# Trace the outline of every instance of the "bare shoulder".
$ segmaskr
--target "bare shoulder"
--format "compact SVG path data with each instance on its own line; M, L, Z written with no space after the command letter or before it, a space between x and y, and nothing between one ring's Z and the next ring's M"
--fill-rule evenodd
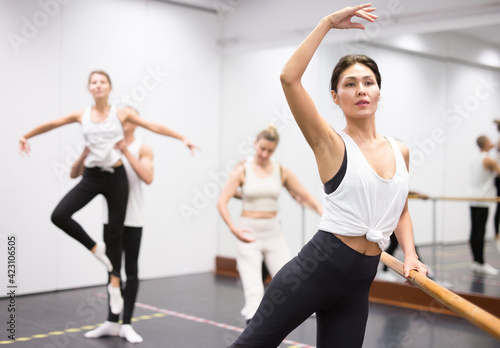
M117 114L119 118L123 121L129 117L131 115L138 115L137 111L133 108L128 106L123 106L125 107L121 107L117 108Z
M244 183L245 179L245 165L246 161L240 161L235 165L231 174L231 177L239 182L241 186Z
M404 158L409 158L409 150L407 146L403 143L397 140L396 141L396 142Z
M401 152L406 163L406 166L409 167L409 163L410 159L409 150L407 146L401 142L397 140L396 141L396 142Z
M69 113L65 116L63 117L69 122L76 122L80 123L82 122L82 118L85 112L85 109L81 109L81 110L74 111Z

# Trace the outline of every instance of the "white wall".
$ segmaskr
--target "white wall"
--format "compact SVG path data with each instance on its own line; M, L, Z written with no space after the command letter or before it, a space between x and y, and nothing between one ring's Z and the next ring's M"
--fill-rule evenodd
M39 124L86 106L93 101L86 89L88 74L92 69L104 69L110 74L113 84L112 101L133 103L145 118L162 123L189 137L205 151L192 157L179 141L144 132L137 132L154 149L155 178L152 185L144 188L147 216L140 256L140 277L147 278L209 271L213 269L216 246L216 230L205 226L216 226L216 214L207 210L191 221L180 214L180 203L193 195L190 187L202 184L204 179L200 174L217 169L220 108L220 50L216 42L223 24L215 14L147 0L88 0L72 1L51 10L53 14L34 36L17 46L17 53L5 34L0 42L0 88L7 127L1 127L0 136L3 146L0 191L0 234L0 260L6 260L6 236L12 233L18 235L18 294L69 288L105 283L107 276L103 268L86 249L59 230L50 221L50 214L61 198L78 181L69 179L68 169L81 149L82 136L78 124L70 125L31 139L32 152L30 158L21 158L17 152L17 138ZM33 22L33 16L43 18L42 9L38 1L13 2L2 0L0 15L0 32L22 35L23 17ZM95 240L102 240L101 199L96 199L74 216ZM1 277L0 286L5 287L6 277Z

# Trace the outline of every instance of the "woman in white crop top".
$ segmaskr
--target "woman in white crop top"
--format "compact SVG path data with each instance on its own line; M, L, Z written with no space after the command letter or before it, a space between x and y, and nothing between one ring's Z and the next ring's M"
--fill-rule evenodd
M109 105L109 95L112 88L110 79L107 73L99 70L89 73L88 88L94 99L95 104L83 110L77 111L58 119L47 122L33 129L19 138L19 153L29 155L30 149L28 139L70 123L80 123L84 137L89 153L85 162L85 171L82 179L62 200L55 209L52 215L53 223L82 244L104 263L110 273L110 282L108 288L112 313L119 314L123 308L123 300L121 296L119 287L120 281L119 264L122 251L122 234L128 196L128 190L127 177L121 159L120 151L114 147L123 137L122 123L130 122L159 134L176 138L182 140L192 153L197 147L185 137L162 125L148 121L139 117L136 111L128 107L119 108ZM82 208L98 194L102 194L107 200L109 212L110 237L107 244L95 242L76 221L72 219L72 215Z
M304 187L290 170L271 160L279 140L279 135L272 125L258 134L255 143L255 158L251 161L247 161L236 166L230 178L221 193L217 207L223 219L233 234L238 238L237 251L237 265L244 291L245 303L243 313L247 321L251 319L257 309L264 293L264 286L262 280L262 260L273 277L290 258L290 254L281 229L281 223L277 217L279 193L284 186L296 201L309 207L321 215L323 210L320 204ZM227 204L232 197L237 196L240 186L243 209L238 224L233 223L228 211Z
M302 77L316 50L331 29L364 29L364 24L350 21L355 16L373 23L376 19L370 4L346 8L324 17L287 62L280 76L284 92L294 117L316 158L320 177L325 186L325 210L317 233L298 255L283 267L273 279L256 313L244 331L230 348L273 348L278 346L287 334L315 312L317 321L317 348L344 347L362 347L368 312L368 292L377 271L380 254L394 231L405 254L404 273L407 278L411 268L427 275L427 269L418 259L414 249L412 225L407 205L409 153L407 147L376 132L375 115L380 97L381 78L375 61L363 55L349 55L342 58L333 70L331 81L331 93L333 100L343 111L347 125L339 134L319 113L301 82Z
M85 333L86 338L97 338L105 336L117 336L124 337L129 343L139 343L143 341L142 337L135 332L131 321L139 287L138 268L138 259L144 221L144 209L142 187L142 183L151 184L154 176L153 157L153 150L140 139L135 138L134 132L137 126L127 121L123 126L124 139L115 146L122 152L122 159L128 179L129 193L123 233L123 259L125 263L124 268L126 276L126 281L123 291L124 306L121 323L119 323L120 316L112 313L109 307L107 319L104 323L95 329ZM72 166L70 176L76 178L84 174L84 162L87 157L88 151L84 151L80 157ZM103 201L104 241L107 242L109 234L108 214L107 203Z

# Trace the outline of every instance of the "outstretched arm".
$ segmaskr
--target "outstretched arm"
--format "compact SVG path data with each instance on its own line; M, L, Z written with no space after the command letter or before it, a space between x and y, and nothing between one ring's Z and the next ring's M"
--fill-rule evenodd
M232 221L228 210L227 205L230 199L235 196L238 188L243 184L244 178L244 169L242 165L238 165L234 170L225 186L222 191L220 195L218 200L217 207L221 216L232 233L240 240L246 243L250 243L256 240L249 236L250 231L243 229L238 228L234 225Z
M115 148L119 149L127 159L136 173L140 179L148 185L152 183L154 174L153 159L153 153L152 149L148 146L144 144L141 147L139 153L139 158L136 158L128 149L124 141L121 141L116 144Z
M322 215L323 213L323 207L311 193L303 186L295 175L292 171L286 168L282 167L283 179L283 185L295 200L300 204L316 212L317 214Z
M41 134L45 133L49 131L67 124L77 122L81 123L81 118L83 114L83 111L78 111L68 115L42 124L36 127L25 134L19 138L19 153L29 155L30 150L30 146L28 142L28 139Z
M321 180L326 183L339 169L343 158L344 145L341 138L318 112L311 98L302 85L301 79L309 63L324 37L332 28L343 29L348 29L352 28L365 29L361 23L352 23L351 19L355 16L373 22L377 16L369 13L375 10L369 4L352 7L347 7L324 18L301 44L286 64L280 76L284 93L294 117L304 136L314 153L317 161Z
M118 114L122 123L126 122L130 122L149 130L155 133L175 138L183 141L184 145L190 149L192 155L195 149L201 150L198 146L192 143L188 138L161 124L149 121L142 118L138 115L136 111L131 108L126 107L118 109L119 113Z

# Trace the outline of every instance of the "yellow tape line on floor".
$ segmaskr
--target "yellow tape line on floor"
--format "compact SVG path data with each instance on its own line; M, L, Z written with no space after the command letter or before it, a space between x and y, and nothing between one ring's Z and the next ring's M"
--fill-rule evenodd
M103 324L101 323L94 325L87 325L77 328L70 328L63 331L53 331L46 334L37 334L27 337L19 337L14 340L0 341L0 345L12 344L19 341L20 342L28 341L39 338L45 338L50 336L54 336L65 335L63 334L78 332L84 330L91 330ZM155 318L164 317L166 316L166 314L160 313L156 313L151 315L143 315L136 318L132 318L131 321L135 322L141 320L147 320Z

